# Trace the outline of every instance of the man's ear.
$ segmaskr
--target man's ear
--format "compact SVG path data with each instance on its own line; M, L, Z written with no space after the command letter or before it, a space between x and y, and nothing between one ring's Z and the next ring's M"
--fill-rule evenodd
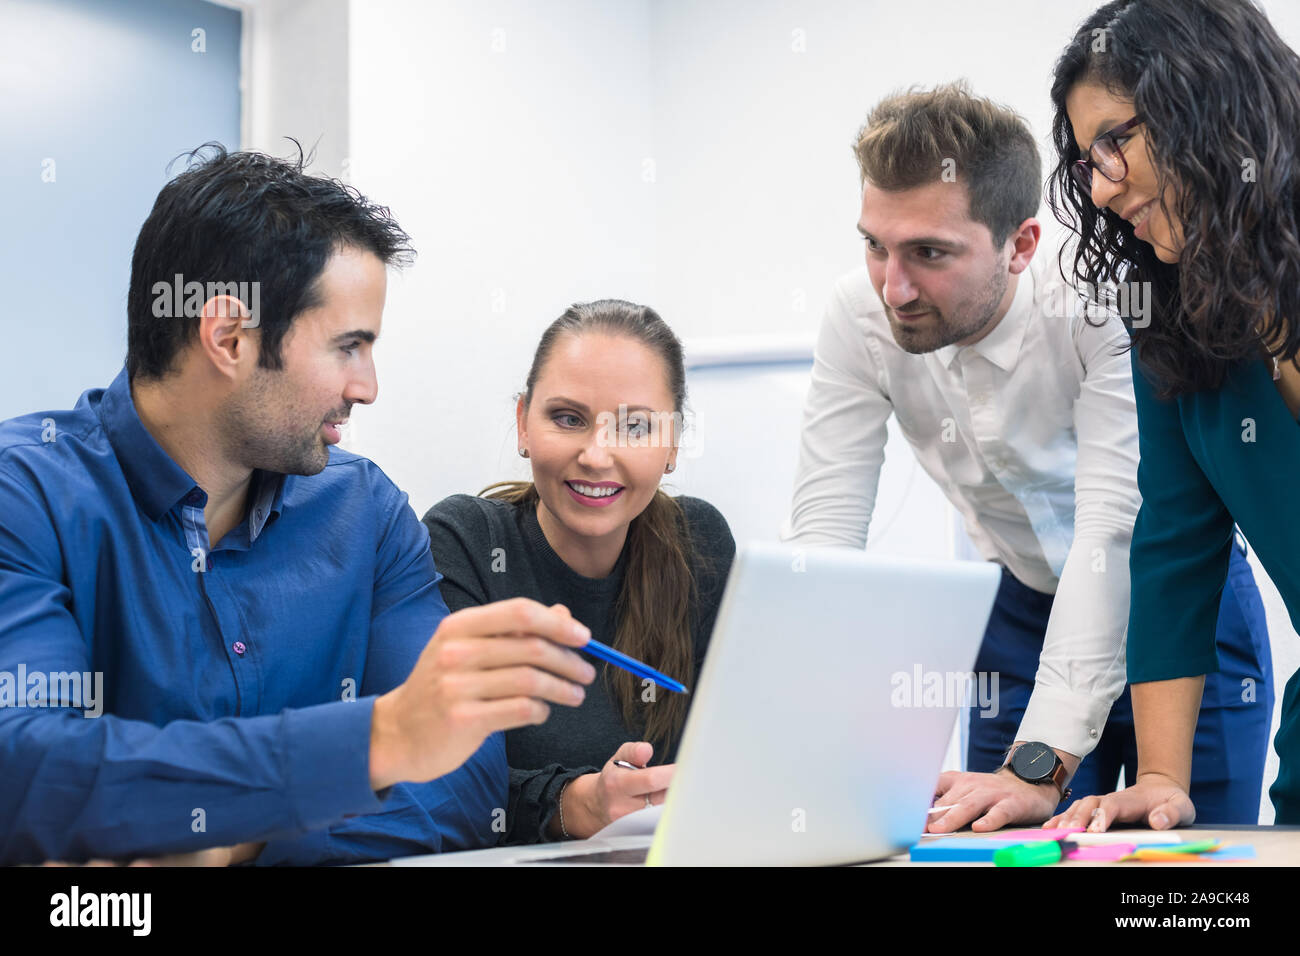
M1017 275L1022 272L1028 267L1037 247L1041 234L1041 226L1037 219L1031 217L1023 222L1011 235L1008 240L1011 244L1011 249L1008 266L1008 271L1013 275Z
M252 315L237 297L226 295L218 295L206 300L199 318L199 349L218 373L232 378L237 376L241 368L245 369L256 362L258 345L254 338L260 333L244 324Z

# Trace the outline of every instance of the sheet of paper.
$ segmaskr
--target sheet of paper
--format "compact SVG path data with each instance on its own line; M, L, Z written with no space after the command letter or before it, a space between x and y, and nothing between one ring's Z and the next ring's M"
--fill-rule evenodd
M1145 832L1141 831L1118 830L1113 832L1092 833L1082 832L1071 837L1071 841L1083 846L1094 846L1110 844L1133 844L1137 846L1157 846L1184 843L1183 837L1177 833L1156 831Z
M1080 828L1032 829L1023 829L1007 831L995 831L989 835L999 838L1027 842L1049 840L1060 840L1083 832L1084 828Z
M593 838L605 838L621 836L653 835L662 813L663 804L634 811L616 820L595 834Z

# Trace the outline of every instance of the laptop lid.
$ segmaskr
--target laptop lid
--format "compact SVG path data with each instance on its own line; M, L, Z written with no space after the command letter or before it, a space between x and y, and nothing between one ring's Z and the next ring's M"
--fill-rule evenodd
M923 830L934 787L998 587L1001 569L986 562L938 562L871 555L848 549L816 549L755 542L742 550L733 564L677 758L678 766L647 861L653 865L768 865L852 863L891 855L912 844Z

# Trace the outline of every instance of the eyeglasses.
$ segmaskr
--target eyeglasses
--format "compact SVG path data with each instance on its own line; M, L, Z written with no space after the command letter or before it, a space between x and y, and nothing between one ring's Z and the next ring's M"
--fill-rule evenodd
M1089 149L1089 159L1081 159L1072 164L1071 171L1074 177L1086 194L1091 195L1093 178L1091 169L1096 168L1107 179L1112 182L1120 182L1128 175L1128 168L1126 160L1120 149L1117 139L1141 122L1140 118L1136 116L1128 121L1102 134L1094 140Z

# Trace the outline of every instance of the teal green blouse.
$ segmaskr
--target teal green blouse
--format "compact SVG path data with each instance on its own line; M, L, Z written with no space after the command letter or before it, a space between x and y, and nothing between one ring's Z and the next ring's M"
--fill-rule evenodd
M1300 629L1300 428L1274 385L1269 364L1262 360L1237 364L1222 387L1160 401L1133 350L1133 380L1139 424L1140 460L1137 479L1142 497L1131 546L1131 603L1127 647L1128 678L1133 683L1194 676L1218 670L1215 640L1219 601L1226 580L1234 523L1239 526L1283 598L1294 626ZM1300 823L1300 671L1289 679L1283 698L1281 725L1274 743L1281 762L1279 777L1270 791L1279 823Z

